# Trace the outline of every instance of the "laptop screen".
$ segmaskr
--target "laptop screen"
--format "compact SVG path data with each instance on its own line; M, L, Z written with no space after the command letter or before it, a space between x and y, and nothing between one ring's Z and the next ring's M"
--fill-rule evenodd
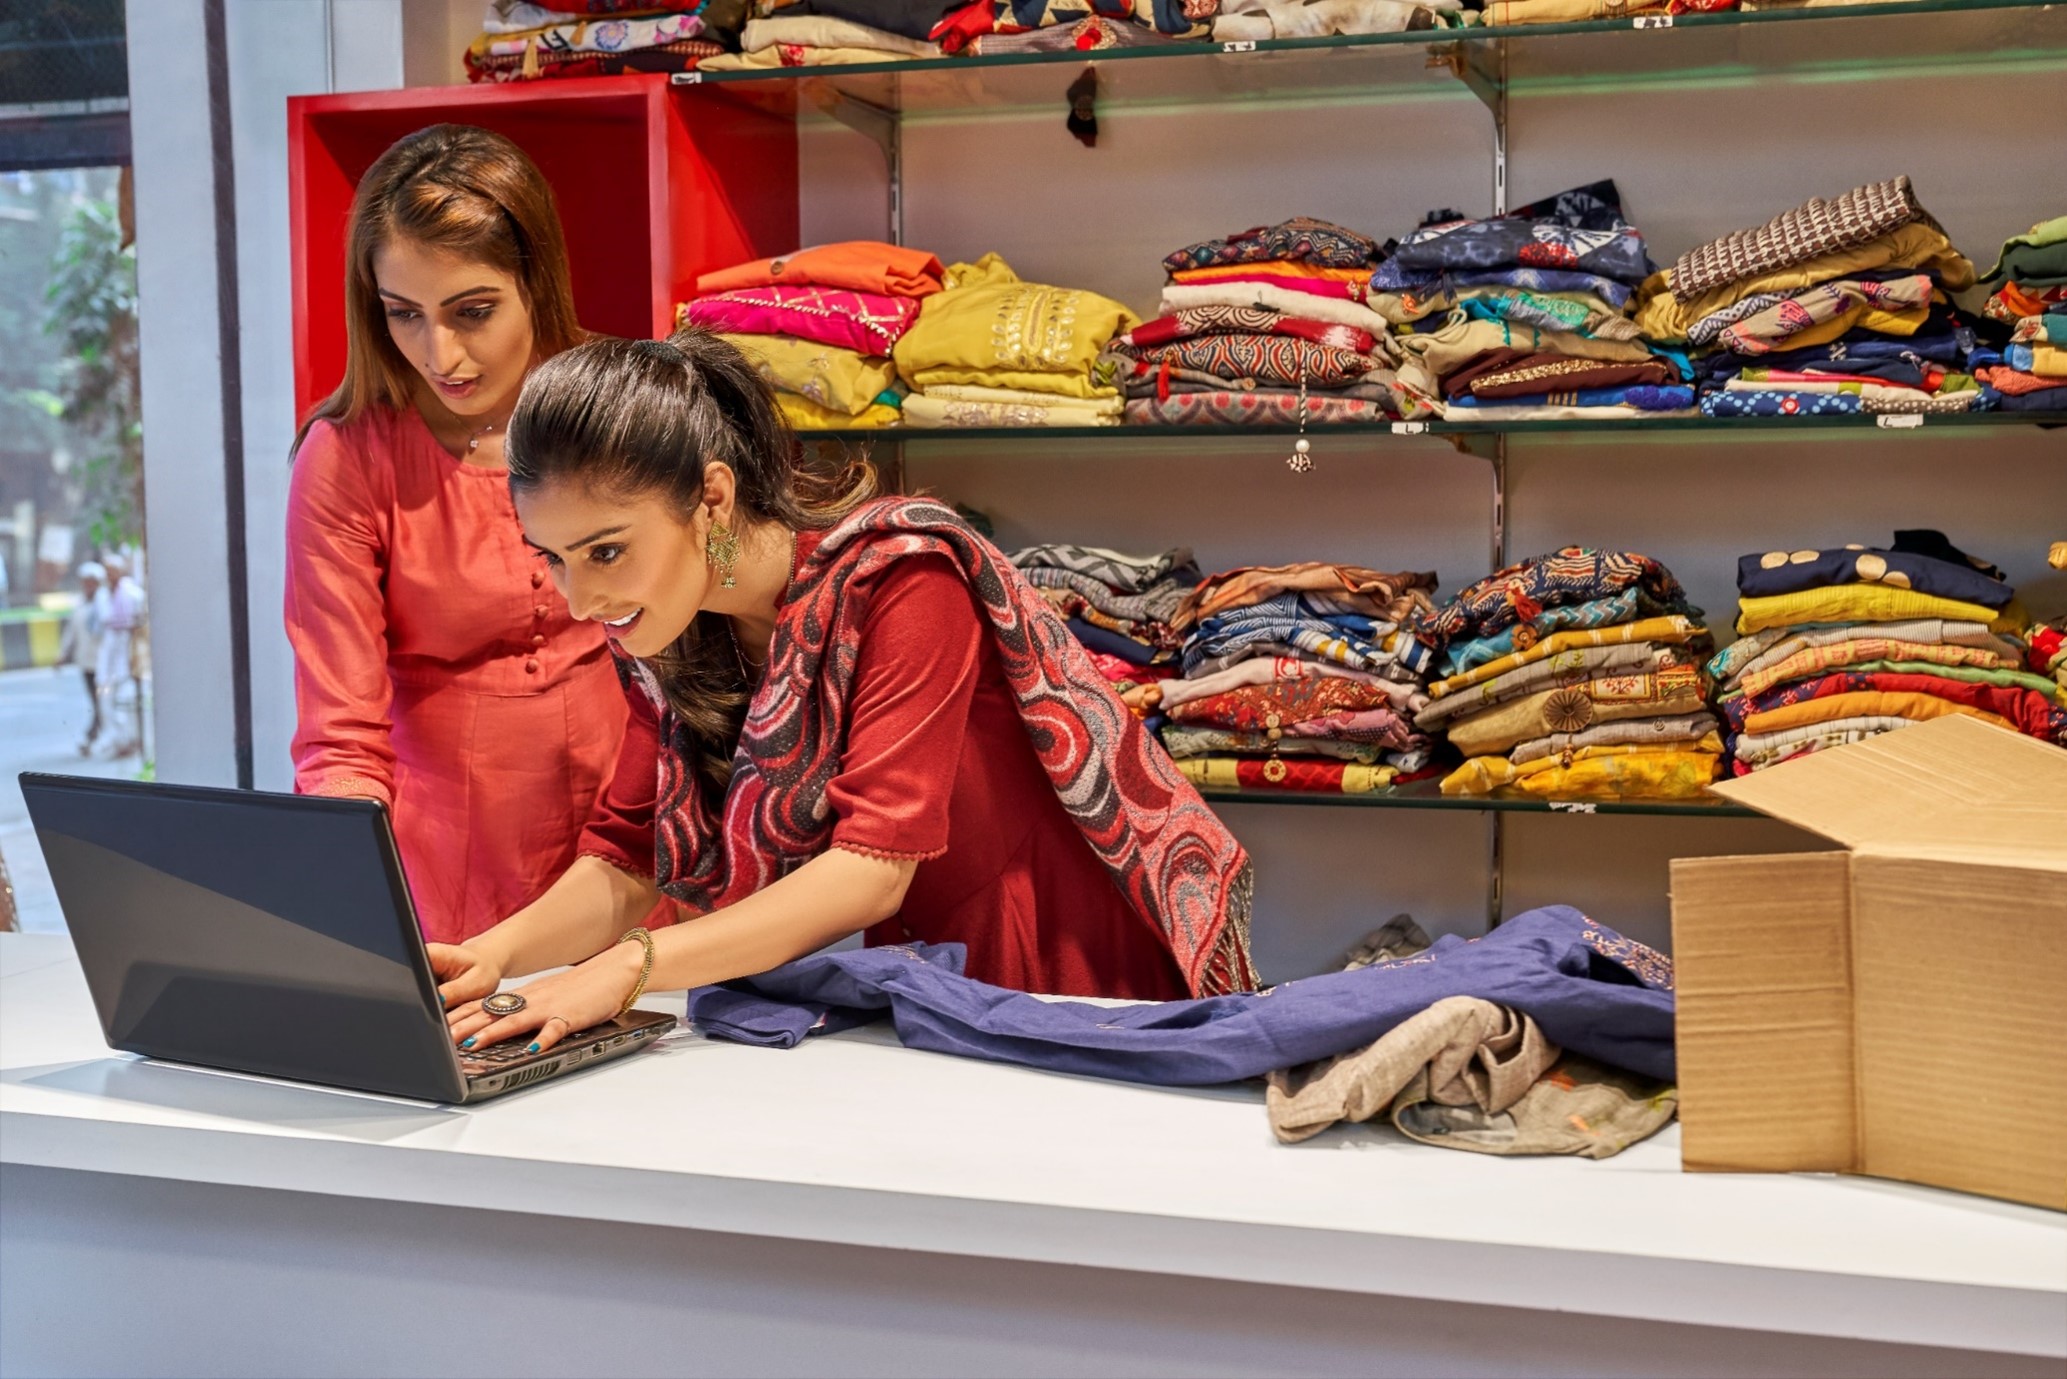
M159 1058L427 1099L454 1100L463 1087L421 952L413 911L382 808L370 802L24 774L22 790L110 1046Z

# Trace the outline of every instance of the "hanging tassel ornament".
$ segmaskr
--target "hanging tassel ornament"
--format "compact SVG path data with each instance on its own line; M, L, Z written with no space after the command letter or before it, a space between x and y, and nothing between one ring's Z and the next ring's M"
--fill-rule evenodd
M1293 446L1293 452L1286 461L1288 467L1294 474L1305 475L1312 472L1314 464L1311 454L1311 444L1304 434L1307 421L1307 379L1302 370L1298 399L1298 434Z

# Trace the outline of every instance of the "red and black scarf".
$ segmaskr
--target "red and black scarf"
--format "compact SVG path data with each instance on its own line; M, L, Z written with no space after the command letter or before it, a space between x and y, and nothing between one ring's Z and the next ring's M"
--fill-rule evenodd
M839 773L861 626L882 576L902 557L943 554L965 578L988 620L1032 745L1065 808L1134 908L1162 936L1196 996L1250 989L1256 984L1248 948L1252 881L1246 853L1105 682L1061 618L1000 552L937 500L894 498L866 503L829 531L800 564L771 642L769 669L748 710L720 818L696 786L694 743L668 707L654 672L642 662L627 663L661 718L661 745L656 820L656 878L666 894L705 913L738 902L827 849L833 829L826 788Z

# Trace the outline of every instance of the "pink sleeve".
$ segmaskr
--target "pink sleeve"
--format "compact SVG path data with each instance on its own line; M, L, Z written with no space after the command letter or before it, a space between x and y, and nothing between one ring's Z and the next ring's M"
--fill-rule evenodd
M392 805L394 753L390 741L390 685L384 588L387 552L385 515L376 504L371 475L387 458L349 446L327 422L314 424L294 459L287 514L285 624L295 655L297 724L292 745L297 793L370 795Z

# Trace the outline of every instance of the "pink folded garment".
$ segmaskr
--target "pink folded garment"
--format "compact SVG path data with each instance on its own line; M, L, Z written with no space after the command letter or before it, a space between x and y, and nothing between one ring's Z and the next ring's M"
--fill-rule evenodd
M678 315L678 321L724 333L786 336L851 349L870 356L886 356L919 315L920 300L832 287L769 285L743 288L697 299L685 304Z

